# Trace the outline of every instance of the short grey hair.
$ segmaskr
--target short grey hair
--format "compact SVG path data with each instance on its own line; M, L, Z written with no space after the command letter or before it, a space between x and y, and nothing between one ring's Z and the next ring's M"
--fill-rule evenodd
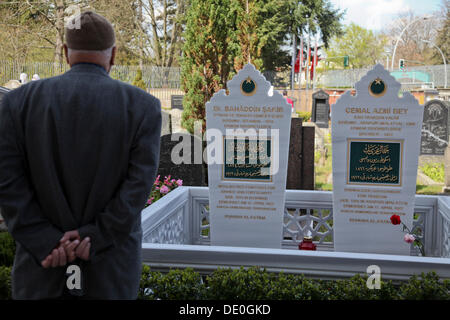
M72 53L94 54L97 54L105 56L106 58L110 58L112 54L112 51L115 45L112 46L112 47L102 50L84 50L74 49L68 48L68 55L70 55Z

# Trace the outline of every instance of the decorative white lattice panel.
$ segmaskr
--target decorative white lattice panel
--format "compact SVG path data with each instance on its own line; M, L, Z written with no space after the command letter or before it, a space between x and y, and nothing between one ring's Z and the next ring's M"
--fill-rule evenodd
M283 246L289 247L296 246L302 241L304 236L312 236L314 243L320 245L333 246L333 212L332 208L306 208L302 206L296 206L290 205L285 208L283 226ZM197 236L201 242L205 244L210 240L209 229L209 208L207 200L199 202L199 213L194 213L199 215L198 223L200 232ZM425 227L426 221L424 212L416 212L413 222L413 231L418 231L419 237L425 245ZM411 244L411 255L418 255L420 251Z
M180 244L184 243L184 237L185 237L183 228L184 222L183 208L176 211L166 219L144 238L144 242L152 243L171 244Z
M200 226L200 235L199 235L201 240L209 240L210 236L209 235L210 226L209 213L209 205L204 203L203 203L201 204L200 205L200 220L199 218Z
M442 256L446 258L450 258L450 221L445 219L443 219L443 251Z
M302 241L304 236L309 236L313 237L314 242L322 244L325 243L331 243L333 234L332 223L333 220L332 209L320 209L298 208L285 208L284 221L284 242L293 242L295 245Z

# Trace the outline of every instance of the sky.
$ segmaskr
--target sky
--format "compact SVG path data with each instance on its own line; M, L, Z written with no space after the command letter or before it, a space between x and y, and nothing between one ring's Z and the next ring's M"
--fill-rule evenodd
M402 13L412 10L416 16L429 14L440 9L441 0L329 0L336 8L347 9L347 11L343 22L347 25L353 22L365 28L377 31L388 25Z

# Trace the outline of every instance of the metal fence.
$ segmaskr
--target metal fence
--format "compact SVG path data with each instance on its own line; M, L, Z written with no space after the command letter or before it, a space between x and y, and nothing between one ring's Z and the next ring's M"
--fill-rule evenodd
M142 68L142 75L143 81L147 84L147 88L151 89L154 88L161 88L180 89L180 79L181 69L177 67L163 67L144 65ZM111 77L125 82L132 83L136 76L139 66L114 66L111 71Z
M446 73L444 65L432 65L428 66L420 66L408 67L403 70L395 70L390 73L399 81L406 86L403 87L410 89L414 87L417 88L437 88L435 87L443 88L445 84ZM362 68L364 69L332 70L323 72L317 75L318 86L330 88L346 88L353 87L355 83L361 79L371 68Z
M18 80L21 73L27 73L29 81L34 74L38 74L41 79L59 75L67 71L70 67L66 64L57 64L50 62L31 62L9 61L0 61L0 86L5 84L10 80ZM158 89L162 88L173 89L181 89L181 68L177 67L162 67L147 65L142 66L142 74L143 80L146 84L148 89ZM131 84L136 77L139 66L133 66L115 65L111 70L110 74L112 78L120 80ZM290 82L290 72L288 70L283 72L269 71L263 72L264 76L277 88L281 88L288 87Z
M402 84L405 90L416 88L441 88L445 86L446 74L444 65L432 65L428 66L422 66L408 67L404 70L395 70L390 73ZM63 73L70 68L67 64L57 64L50 62L30 62L8 61L0 61L0 85L3 85L10 80L18 80L21 73L26 73L30 80L33 74L38 74L40 78L45 78L55 76ZM171 89L180 89L181 85L181 69L178 67L162 67L147 65L142 66L142 74L143 80L146 84L148 89L166 88ZM338 88L350 88L364 76L371 68L364 68L362 69L334 70L325 71L317 74L317 87ZM115 65L111 71L111 77L131 84L136 77L139 66L127 66ZM266 78L276 88L286 88L290 86L290 70L282 72L272 71L264 71L263 74Z
M0 85L4 85L11 80L18 80L21 73L27 73L29 81L34 74L38 74L41 79L59 75L67 71L70 67L66 64L57 64L50 62L31 62L9 61L0 61ZM149 89L156 88L163 88L180 89L180 68L176 67L161 67L144 65L142 69L142 77L144 81ZM117 65L112 68L110 73L111 77L131 84L136 77L139 66L123 66Z
M47 62L38 62L28 63L16 61L0 61L0 85L4 85L11 80L19 80L20 73L26 73L28 77L28 80L30 80L34 74L38 74L40 78L46 78L58 75L63 73L69 69L69 66L66 64L61 65Z

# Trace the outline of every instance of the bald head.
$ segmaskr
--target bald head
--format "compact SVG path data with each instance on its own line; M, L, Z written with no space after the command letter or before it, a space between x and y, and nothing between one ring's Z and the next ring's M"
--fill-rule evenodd
M114 63L116 50L115 43L115 36L113 27L107 19L91 11L87 11L74 18L67 25L65 30L66 40L64 47L67 63L71 66L77 63L85 62L98 64L102 66L109 72Z

